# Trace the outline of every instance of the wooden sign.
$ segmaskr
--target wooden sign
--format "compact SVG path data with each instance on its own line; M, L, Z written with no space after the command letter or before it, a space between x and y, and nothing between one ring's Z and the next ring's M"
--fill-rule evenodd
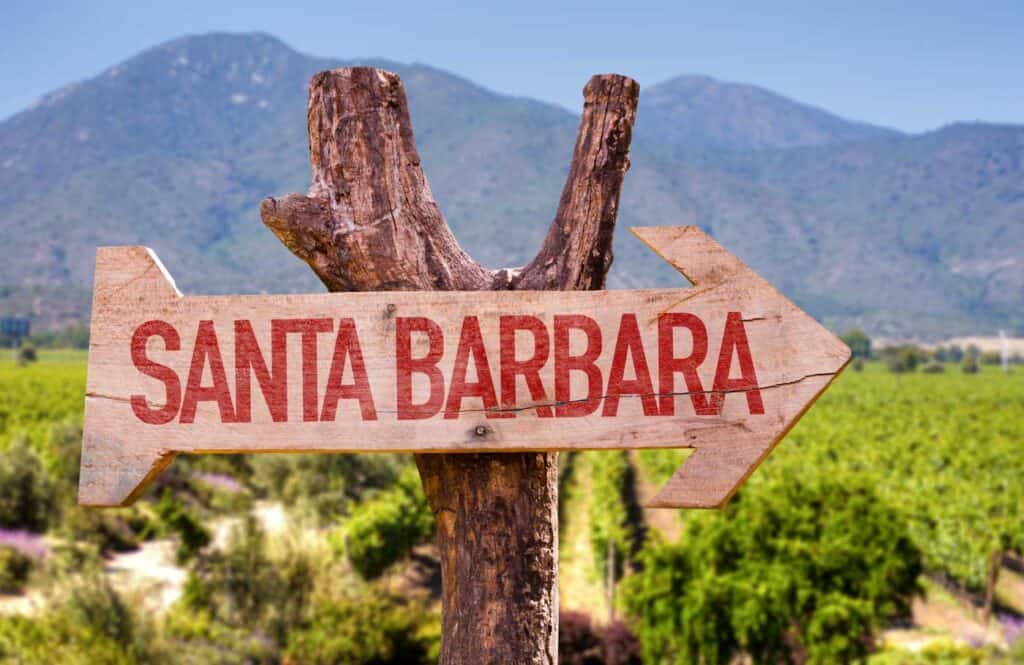
M695 226L635 228L633 233L695 284L693 288L604 291L380 292L258 296L182 296L154 253L145 247L101 247L97 253L79 497L84 506L126 505L179 453L296 452L469 452L684 447L697 449L651 503L660 507L714 507L723 504L850 359L845 345Z

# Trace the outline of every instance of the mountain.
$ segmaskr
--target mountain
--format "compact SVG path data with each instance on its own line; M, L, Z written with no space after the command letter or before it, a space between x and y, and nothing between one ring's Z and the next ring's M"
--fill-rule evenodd
M896 137L898 132L861 123L850 122L832 114L791 100L756 86L720 82L707 76L689 75L668 80L642 92L639 113L644 121L637 126L640 135L673 144L708 150L740 151L820 145Z
M257 204L265 196L307 189L309 182L305 112L308 79L318 70L358 63L306 57L267 35L218 35L183 38L150 50L91 79L60 90L0 125L0 248L0 293L5 311L29 310L43 325L87 316L94 248L103 244L147 244L155 249L184 290L194 292L250 292L321 289L307 267L296 261L260 223ZM500 96L451 75L423 66L372 60L359 62L398 71L411 99L419 149L437 195L456 224L466 245L477 248L481 261L525 261L525 246L538 246L557 202L574 138L576 117L553 106ZM504 221L532 219L511 249L493 244L488 231Z
M304 56L266 35L211 34L180 39L155 47L90 79L58 90L0 126L0 313L26 313L48 327L87 318L94 249L102 244L145 244L155 248L184 291L194 293L287 291L320 289L309 270L262 227L257 210L259 199L308 187L305 103L308 78L320 69L357 64L385 67L401 74L408 93L417 144L432 190L463 245L479 261L494 266L521 264L535 252L558 203L579 117L553 105L500 95L436 68L377 60L345 61ZM703 77L682 77L642 89L630 170L624 186L611 286L680 284L680 278L625 232L628 225L699 224L791 297L834 328L859 324L878 334L931 336L1005 329L1024 332L1024 126L958 125L915 136L848 121L755 87L717 82Z
M858 324L884 335L943 338L959 330L1024 330L1024 126L955 125L917 136L732 154L707 154L681 147L661 148L650 164L635 169L624 188L621 220L624 225L657 218L701 225L798 303L836 329ZM620 256L629 267L642 260L642 254L622 242Z

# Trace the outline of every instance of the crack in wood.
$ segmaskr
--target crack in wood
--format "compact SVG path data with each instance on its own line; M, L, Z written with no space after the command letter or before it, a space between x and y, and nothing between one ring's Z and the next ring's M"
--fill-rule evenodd
M565 406L572 404L587 404L604 400L609 398L634 399L670 397L682 397L695 395L740 394L757 391L764 391L797 384L810 378L836 376L839 372L822 372L806 374L795 379L747 388L740 388L725 390L679 391L671 392L633 393L615 395L603 394L598 396L571 400L551 400L520 406L505 406L494 408L461 408L455 412L461 414L523 412L543 407L547 408ZM87 391L86 397L110 400L125 403L131 403L131 397L122 397ZM376 409L377 413L398 414L398 409ZM158 407L162 405L147 399L146 404L151 407Z

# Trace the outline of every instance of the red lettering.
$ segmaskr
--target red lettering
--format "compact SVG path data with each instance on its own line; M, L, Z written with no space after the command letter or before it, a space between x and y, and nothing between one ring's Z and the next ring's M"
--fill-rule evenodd
M437 365L442 356L444 348L443 332L435 322L425 317L396 317L396 385L397 419L402 420L423 419L431 417L439 412L444 402L444 379ZM425 374L429 378L430 390L426 402L419 404L413 403L412 376L415 373ZM424 358L412 359L411 338L413 332L425 333L428 338L429 350Z
M225 423L234 422L234 413L230 393L213 321L205 320L199 322L191 364L180 415L180 423L194 423L198 401L216 401L219 410L221 421ZM201 386L204 369L208 364L210 368L213 382L211 386Z
M546 325L536 316L501 316L500 321L500 377L502 404L503 408L513 408L517 407L516 394L516 377L521 375L524 379L532 402L544 402L549 400L541 380L540 371L547 361L550 347ZM521 330L528 332L533 336L533 353L530 358L523 360L516 360L516 332ZM552 417L552 411L548 405L537 405L535 410L538 417Z
M247 320L236 320L234 324L235 346L235 373L236 403L235 408L236 422L243 423L251 422L251 375L255 374L269 412L274 422L287 422L288 411L287 388L287 359L284 334L272 334L271 347L271 369L269 370L257 342L251 322Z
M134 414L144 423L154 425L166 424L176 417L181 401L181 389L179 377L171 368L153 361L147 356L147 345L149 337L161 337L167 351L180 351L180 337L175 328L164 321L152 320L141 324L133 334L131 342L131 356L133 364L142 373L163 383L166 396L164 406L158 409L151 408L145 395L134 394L129 399Z
M727 392L745 392L750 415L764 415L764 408L748 341L740 312L728 312L715 376L711 404L716 416L720 411ZM735 379L729 378L734 353L738 359L741 376Z
M354 321L350 318L340 319L331 366L327 382L320 420L325 422L334 420L339 399L358 399L363 420L376 420L377 418L368 378ZM353 382L349 384L341 384L347 359L351 361Z
M607 417L616 415L621 395L640 395L644 416L658 415L658 410L649 369L641 338L636 314L625 314L621 317L619 330L613 355L602 415ZM631 356L636 379L632 380L624 380L627 355Z
M667 313L659 315L658 323L660 415L675 415L675 373L682 373L696 415L717 415L717 411L708 402L697 369L706 357L708 347L707 332L703 323L697 316L687 313ZM679 327L685 327L690 331L692 339L692 347L689 355L678 359L674 355L674 330Z
M333 328L333 320L328 318L318 319L276 319L272 321L272 329L273 345L285 349L286 341L285 335L293 333L301 333L302 371L302 398L303 420L307 422L316 422L318 417L317 356L317 334L331 332Z
M602 377L596 362L601 352L601 336L599 327L593 319L584 315L555 315L554 320L554 362L555 398L559 403L554 410L557 417L577 417L589 415L595 411L599 405L602 386ZM579 400L571 400L571 371L582 371L587 375L588 387L586 398ZM587 348L581 355L575 356L570 355L570 333L573 329L582 331L587 339Z
M514 417L513 413L501 413L496 411L498 404L491 373L480 329L478 317L470 316L464 318L455 360L450 381L449 392L445 408L444 419L458 419L463 399L467 397L477 397L481 399L488 418L499 417ZM468 360L472 357L478 380L474 382L467 382Z

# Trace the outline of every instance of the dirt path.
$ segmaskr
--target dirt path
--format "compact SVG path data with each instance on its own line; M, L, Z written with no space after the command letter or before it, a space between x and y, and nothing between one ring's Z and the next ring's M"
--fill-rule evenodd
M882 641L889 645L916 652L936 642L953 642L966 645L991 644L1006 648L1006 641L998 622L994 620L987 627L980 622L976 613L940 586L929 581L925 581L926 596L915 600L912 607L913 628L904 629L890 629L883 632Z
M143 542L135 551L114 554L104 565L104 572L113 587L120 593L142 602L148 610L159 612L167 610L179 599L188 576L187 571L176 563L176 541L168 538ZM46 598L40 589L30 589L26 594L11 596L0 595L0 615L33 614L44 609ZM283 505L278 502L257 502L252 510L269 536L278 536L289 528L289 519ZM223 547L227 542L232 528L241 521L241 516L219 517L208 522L214 547Z
M188 576L186 570L178 566L175 559L176 543L171 539L160 539L142 543L136 551L117 554L109 560L105 568L105 573L113 588L123 595L136 595L148 610L155 611L164 611L174 604L181 596L183 586Z
M565 484L571 489L562 498L565 502L563 511L564 523L560 525L561 533L559 557L559 597L561 609L584 611L598 619L608 615L607 599L600 578L594 569L593 552L590 542L590 511L591 481L590 465L585 454L576 453L573 464L573 482Z

